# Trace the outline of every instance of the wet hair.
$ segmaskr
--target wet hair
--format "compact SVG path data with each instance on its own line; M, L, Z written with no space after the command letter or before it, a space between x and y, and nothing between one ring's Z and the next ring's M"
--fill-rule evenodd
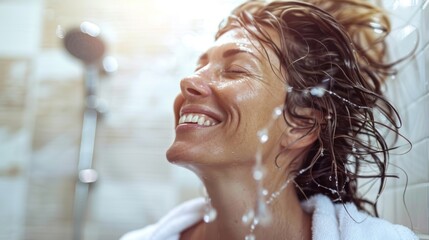
M390 30L390 23L385 13L380 9L364 1L350 0L308 0L306 1L275 1L266 3L262 1L249 1L236 8L228 19L220 26L216 39L231 28L243 28L253 39L257 39L264 46L263 53L269 48L278 56L280 66L276 66L268 59L273 69L281 69L280 77L285 83L287 91L283 114L285 121L290 124L300 122L298 128L306 130L307 134L316 132L318 137L295 172L296 176L295 180L298 196L302 200L319 193L326 195L334 202L353 202L357 207L377 216L377 200L383 189L386 178L390 176L387 172L390 146L381 131L393 132L393 136L399 136L400 118L395 109L382 95L381 87L386 77L395 73L393 67L397 63L387 63L385 39ZM378 194L376 199L367 199L358 192L358 178L371 179L378 183ZM304 115L299 109L310 108L319 113L312 116ZM279 38L276 43L267 30L274 30ZM373 172L362 172L363 167L369 167ZM370 212L366 207L371 205Z

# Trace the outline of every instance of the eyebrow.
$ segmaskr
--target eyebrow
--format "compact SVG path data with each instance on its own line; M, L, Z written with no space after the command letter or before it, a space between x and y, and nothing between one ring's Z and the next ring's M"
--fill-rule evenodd
M229 49L225 51L222 55L223 58L227 58L237 54L244 53L252 55L254 57L259 61L261 60L251 51L244 49L236 48L232 48L234 49ZM208 59L208 55L209 54L205 53L204 54L200 56L199 61Z
M257 58L255 54L252 52L248 50L239 48L234 48L232 49L226 50L223 54L222 56L225 58L230 57L237 54L242 53L250 54L251 55L255 57L256 58Z

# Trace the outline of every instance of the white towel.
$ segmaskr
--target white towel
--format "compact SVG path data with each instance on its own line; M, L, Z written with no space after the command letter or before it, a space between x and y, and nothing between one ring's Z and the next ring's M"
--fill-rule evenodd
M418 240L418 237L409 229L403 226L394 224L382 219L373 217L364 212L359 211L355 205L351 203L343 204L334 204L328 197L319 194L312 197L307 201L303 202L302 205L305 211L312 213L312 232L313 240Z
M155 224L150 225L142 229L130 232L123 236L120 240L179 240L180 236L180 233L203 219L204 214L203 210L205 206L205 202L204 198L197 198L188 201L182 204L175 208L166 215L159 221Z
M351 203L343 204L334 204L328 197L319 194L312 197L301 204L305 211L312 214L312 240L418 240L418 237L409 229L403 226L394 224L382 219L373 217L363 212L358 211L355 205ZM126 234L119 240L179 240L181 232L202 220L204 213L205 201L202 197L185 202L170 212L157 223L146 227L140 230L134 231Z

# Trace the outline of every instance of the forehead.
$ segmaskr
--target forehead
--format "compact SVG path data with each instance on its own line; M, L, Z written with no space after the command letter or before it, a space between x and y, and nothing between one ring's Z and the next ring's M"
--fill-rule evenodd
M250 41L251 38L249 34L243 30L241 29L235 28L226 32L219 37L216 41L214 45L214 47L218 47L229 44L234 44L238 47L251 47L252 45L259 44L258 42L252 39L254 41Z
M253 30L253 33L248 32L245 28L233 28L229 30L224 33L218 38L214 44L214 47L220 47L226 45L238 48L242 50L252 51L255 56L260 56L261 60L263 59L267 60L267 58L274 63L278 64L277 57L272 48L260 42L255 35L260 35L262 34L253 29L255 27L250 27L251 31ZM265 40L267 36L273 44L279 46L279 39L278 35L274 30L267 28L269 29L264 29Z
M271 48L267 46L262 44L253 34L242 28L233 28L221 34L212 46L206 53L206 57L211 52L216 52L218 53L233 48L240 50L240 51L250 53L249 56L256 58L258 61L264 65L271 65L270 69L277 69L277 72L280 68L279 61L278 57ZM273 30L267 29L264 33L272 40L274 44L278 46L279 41L278 36Z

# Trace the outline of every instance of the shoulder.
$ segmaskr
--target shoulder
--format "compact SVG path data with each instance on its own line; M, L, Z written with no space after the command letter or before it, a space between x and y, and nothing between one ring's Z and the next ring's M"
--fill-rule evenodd
M418 238L411 230L403 226L394 224L382 219L371 216L364 212L358 210L356 206L352 203L340 204L335 204L327 197L323 195L315 195L308 200L302 203L304 210L312 214L313 218L312 230L314 240L331 239L347 239L354 240L362 239L377 240L381 239L398 240L417 240ZM328 238L324 237L327 235L331 236ZM336 229L336 231L332 231L332 229Z
M179 239L181 232L198 222L203 218L203 211L205 204L204 198L197 198L185 202L179 205L173 209L156 223L145 227L141 229L130 232L124 235L120 240L174 240Z

